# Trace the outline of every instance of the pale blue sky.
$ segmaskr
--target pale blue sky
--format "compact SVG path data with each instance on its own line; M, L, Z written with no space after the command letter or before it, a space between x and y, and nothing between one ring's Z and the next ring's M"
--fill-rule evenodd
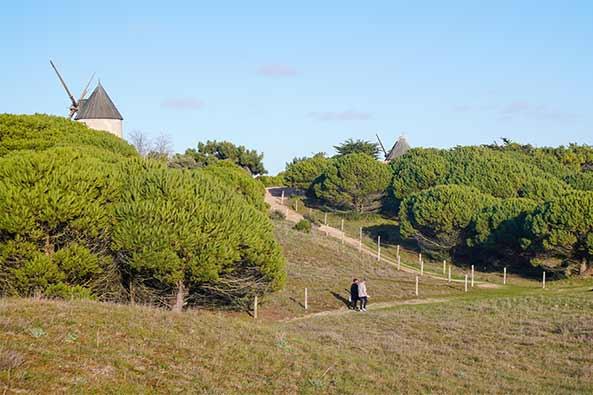
M47 61L52 58L77 96L91 73L95 71L125 119L124 131L141 130L152 136L165 132L172 138L176 152L208 139L229 140L265 152L265 164L272 174L282 169L288 160L320 151L333 152L331 147L349 137L373 140L377 132L388 146L404 131L412 146L449 146L488 143L502 136L537 145L556 145L574 142L593 144L593 4L589 1L301 1L297 2L229 1L156 2L142 1L46 2L20 1L2 5L0 16L1 55L0 66L0 112L67 114L68 101Z

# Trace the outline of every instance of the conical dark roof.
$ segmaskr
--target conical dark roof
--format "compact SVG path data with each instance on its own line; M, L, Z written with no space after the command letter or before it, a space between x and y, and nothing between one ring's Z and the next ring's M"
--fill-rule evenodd
M75 117L76 120L85 119L116 119L123 120L122 116L100 83L99 83L88 99L79 101L79 109Z
M395 159L403 155L411 148L404 136L400 136L386 157L386 161L390 161Z

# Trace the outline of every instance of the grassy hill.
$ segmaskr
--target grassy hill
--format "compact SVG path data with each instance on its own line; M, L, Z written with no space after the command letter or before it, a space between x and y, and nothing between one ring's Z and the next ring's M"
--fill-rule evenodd
M593 357L590 352L593 341L593 305L591 280L574 280L550 283L547 290L538 289L535 283L528 287L501 287L497 289L475 289L465 295L457 285L449 287L446 283L424 279L420 304L400 304L413 299L410 275L377 265L373 260L361 259L356 252L318 234L303 234L290 229L290 224L275 222L276 234L287 258L288 279L286 289L263 299L260 318L256 320L246 314L193 310L182 314L140 306L126 306L84 301L59 302L29 299L0 299L0 390L6 393L109 393L292 394L419 393L510 393L590 393L593 389ZM344 297L352 274L368 276L372 304L380 307L365 313L348 312L334 293ZM302 289L311 283L311 312L332 311L326 315L305 315L302 306Z

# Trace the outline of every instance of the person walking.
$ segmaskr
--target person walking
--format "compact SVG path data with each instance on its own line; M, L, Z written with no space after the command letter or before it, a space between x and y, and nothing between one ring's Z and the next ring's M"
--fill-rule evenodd
M358 279L354 278L351 285L350 290L350 305L351 309L356 310L357 310L358 294L359 293L358 288Z
M358 298L360 301L360 307L361 311L367 311L366 306L367 308L368 297L366 285L366 280L364 279L358 282Z

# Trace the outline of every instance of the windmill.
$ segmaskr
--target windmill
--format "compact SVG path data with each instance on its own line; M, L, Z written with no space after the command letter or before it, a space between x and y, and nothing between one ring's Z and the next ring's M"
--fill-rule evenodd
M383 144L378 134L376 134L377 139L382 150L386 158L388 155L388 153L387 153Z
M401 135L395 143L389 152L386 151L384 146L378 134L376 136L379 142L379 144L385 156L385 162L389 162L401 156L406 154L406 152L411 148L407 141L404 135Z
M87 84L83 90L78 100L75 99L58 70L54 63L50 60L51 65L57 75L69 98L71 102L69 109L69 118L72 119L76 113L80 110L81 102L83 102L89 87L96 73L93 73Z
M69 109L69 118L85 124L92 129L106 131L115 135L121 138L123 137L123 117L99 81L96 87L90 95L88 99L85 98L89 87L95 75L94 73L84 88L78 100L75 99L58 70L54 63L50 60L51 65L57 75L71 102Z

